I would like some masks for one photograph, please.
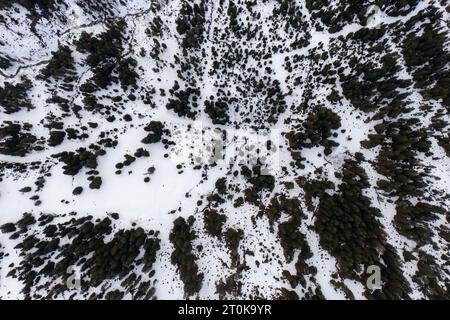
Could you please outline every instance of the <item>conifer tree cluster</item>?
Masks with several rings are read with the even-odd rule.
[[[229,122],[228,107],[229,109],[227,102],[224,100],[213,101],[213,97],[210,97],[210,100],[206,100],[204,103],[205,107],[205,113],[207,113],[212,120],[213,124],[225,125]]]
[[[450,70],[448,70],[448,62],[450,58],[450,53],[444,49],[447,42],[447,33],[441,30],[437,26],[443,17],[441,13],[431,11],[424,13],[421,19],[430,19],[430,22],[421,26],[422,33],[418,34],[413,32],[409,34],[403,43],[402,54],[403,52],[408,70],[412,73],[416,86],[422,89],[424,96],[430,99],[438,100],[442,99],[444,106],[450,111],[450,93],[448,89],[450,82]]]
[[[38,151],[43,150],[42,143],[43,142],[30,132],[32,125],[28,123],[23,123],[21,124],[8,121],[5,121],[0,128],[0,154],[23,157],[29,153],[33,151]]]
[[[3,87],[0,86],[0,105],[3,109],[6,114],[12,114],[24,109],[30,110],[34,108],[28,94],[29,91],[32,87],[32,82],[26,78],[22,78],[20,82],[14,84],[7,82],[5,82]]]
[[[400,259],[393,248],[386,241],[386,235],[381,224],[378,219],[381,215],[380,210],[372,206],[370,199],[364,194],[364,190],[370,187],[366,173],[355,160],[347,160],[338,176],[342,181],[333,192],[332,196],[329,192],[319,193],[319,204],[315,212],[316,219],[314,225],[320,237],[320,244],[336,258],[339,272],[343,277],[357,279],[363,282],[366,278],[365,274],[359,275],[361,265],[364,269],[372,265],[380,266],[385,283],[381,290],[377,290],[373,293],[366,291],[366,295],[381,298],[395,299],[408,298],[410,290],[409,286],[399,267]],[[313,184],[307,181],[305,187],[307,191]],[[316,196],[311,188],[309,196]],[[326,188],[330,185],[325,183]]]
[[[49,63],[41,71],[41,77],[46,80],[51,77],[57,79],[64,78],[64,82],[69,83],[75,81],[75,63],[73,58],[71,49],[67,46],[60,46],[57,51],[53,52],[53,55]]]
[[[376,168],[379,173],[385,176],[387,180],[381,178],[378,182],[378,186],[390,195],[395,195],[402,198],[410,196],[420,196],[423,190],[427,185],[424,180],[427,175],[427,171],[422,168],[417,158],[420,153],[428,154],[431,144],[428,138],[428,134],[424,129],[419,130],[414,128],[420,119],[411,118],[409,119],[402,119],[396,122],[387,122],[376,126],[377,134],[369,135],[369,141],[364,141],[363,146],[373,148],[381,144],[381,149],[377,158]]]
[[[77,50],[82,53],[87,54],[86,63],[92,68],[93,76],[81,86],[81,90],[85,96],[84,101],[86,109],[90,111],[100,111],[107,107],[97,102],[97,97],[93,94],[98,90],[104,89],[114,83],[120,83],[123,89],[132,88],[136,88],[139,75],[135,70],[137,66],[137,61],[131,57],[126,57],[124,50],[125,40],[125,32],[127,25],[123,20],[113,23],[109,23],[107,31],[95,36],[84,31],[75,43]]]
[[[70,152],[64,151],[64,152],[53,155],[53,157],[58,159],[65,164],[63,167],[63,173],[66,175],[70,175],[74,176],[84,167],[88,169],[96,169],[98,164],[97,161],[97,157],[104,154],[104,150],[99,149],[95,152],[89,151],[84,148],[80,148],[75,152]]]
[[[181,117],[185,117],[195,119],[197,113],[196,109],[198,108],[198,102],[200,94],[200,90],[197,88],[188,87],[184,90],[180,88],[177,82],[170,91],[174,98],[170,98],[166,106],[167,110],[172,110]]]
[[[191,229],[193,222],[192,215],[188,221],[181,217],[177,218],[174,222],[173,227],[170,233],[169,238],[174,247],[174,250],[171,255],[171,263],[177,267],[180,275],[180,277],[184,284],[184,292],[187,297],[191,296],[199,292],[202,286],[203,278],[203,274],[198,272],[198,266],[196,262],[196,258],[193,252],[192,242],[196,237],[195,231]]]
[[[42,12],[47,12],[51,9],[54,8],[55,2],[55,0],[0,0],[0,8],[7,8],[9,7],[14,3],[22,6],[29,10],[34,11],[37,9],[44,11]]]
[[[176,19],[177,28],[177,32],[183,36],[182,44],[182,48],[186,49],[186,50],[198,48],[204,40],[205,16],[205,5],[204,0],[202,0],[198,3],[192,3],[184,0],[182,3],[182,8],[180,11],[181,16]]]
[[[219,237],[223,236],[222,235],[222,231],[223,225],[227,220],[227,216],[224,214],[219,213],[218,211],[213,209],[208,209],[210,210],[205,210],[204,215],[204,220],[205,228],[206,232],[212,236]]]
[[[260,165],[255,165],[251,169],[246,166],[242,166],[241,173],[250,184],[251,186],[245,190],[244,189],[245,200],[250,203],[257,205],[260,203],[262,194],[264,192],[270,192],[274,189],[275,185],[275,177],[271,175],[267,174],[262,174],[261,167]]]
[[[338,146],[338,143],[330,139],[332,137],[337,137],[337,133],[333,132],[341,127],[341,120],[339,116],[330,109],[321,106],[314,109],[308,116],[303,124],[301,130],[288,132],[286,136],[288,140],[292,156],[297,162],[297,164],[301,166],[301,150],[304,148],[312,148],[320,145],[325,147],[324,153],[327,155],[331,154],[333,148]]]
[[[71,292],[66,284],[72,274],[68,271],[70,267],[79,266],[82,273],[80,293],[87,295],[90,288],[103,288],[96,293],[92,293],[85,298],[94,299],[111,299],[115,297],[119,298],[129,293],[134,299],[150,299],[155,297],[155,290],[151,279],[154,275],[153,265],[156,260],[156,255],[160,248],[160,240],[157,232],[151,230],[146,232],[143,228],[119,229],[109,217],[94,221],[93,216],[75,217],[66,222],[59,222],[52,214],[42,214],[36,218],[30,214],[24,214],[22,218],[14,223],[8,223],[0,227],[3,233],[10,234],[12,239],[20,238],[19,243],[16,248],[22,252],[23,260],[10,271],[25,283],[23,292],[28,299],[55,299]],[[113,280],[120,280],[122,288],[114,290],[109,289]],[[138,268],[148,275],[149,281],[136,274]],[[31,290],[37,286],[46,286],[45,292]],[[39,276],[32,268],[40,268]],[[35,228],[38,224],[42,228]]]

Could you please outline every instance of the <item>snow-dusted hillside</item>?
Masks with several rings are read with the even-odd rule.
[[[0,299],[184,299],[448,299],[450,286],[450,64],[450,3],[445,0],[366,0],[362,1],[260,0],[104,0],[0,1]]]

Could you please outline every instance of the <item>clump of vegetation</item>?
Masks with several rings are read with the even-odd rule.
[[[196,238],[195,231],[191,230],[191,224],[188,224],[181,216],[174,221],[174,224],[169,236],[169,239],[174,246],[174,250],[171,255],[171,263],[177,267],[180,274],[180,277],[184,284],[184,289],[186,296],[191,296],[199,292],[202,286],[203,278],[203,274],[198,272],[198,266],[196,263],[196,258],[193,252],[192,241]]]
[[[425,97],[429,99],[439,100],[442,99],[443,104],[450,109],[450,94],[448,89],[448,85],[450,81],[450,72],[447,67],[447,63],[450,55],[445,49],[446,39],[446,32],[440,31],[438,26],[442,18],[442,13],[438,12],[436,8],[423,13],[424,17],[420,17],[424,20],[428,19],[430,21],[420,26],[422,31],[420,34],[414,33],[409,34],[403,44],[402,52],[408,69],[412,74],[417,87],[421,88]]]
[[[150,144],[160,142],[162,138],[164,131],[164,126],[162,122],[158,121],[152,121],[143,129],[148,133],[146,137],[142,140],[142,143],[146,144]]]
[[[260,215],[264,215],[268,216],[272,230],[274,222],[278,220],[283,212],[287,213],[289,215],[289,219],[278,226],[278,235],[280,239],[280,243],[283,248],[287,262],[291,262],[294,256],[295,250],[299,249],[301,250],[308,247],[304,235],[300,232],[299,228],[301,224],[301,220],[305,217],[301,209],[301,205],[299,200],[294,198],[288,198],[284,195],[280,195],[272,198],[269,205],[260,212]],[[308,249],[305,251],[309,251],[309,247]]]
[[[95,177],[93,177],[89,186],[91,190],[92,189],[100,189],[103,182],[101,177],[97,176]]]
[[[365,112],[377,112],[373,119],[381,119],[385,116],[396,117],[401,114],[409,112],[410,110],[405,100],[408,94],[400,91],[408,87],[412,83],[408,80],[398,79],[398,73],[401,69],[400,65],[396,61],[400,58],[395,54],[392,53],[383,55],[380,59],[382,66],[378,67],[370,63],[364,63],[355,68],[355,74],[347,76],[341,75],[342,86],[345,97],[350,100],[355,107]]]
[[[204,217],[205,231],[212,236],[218,237],[218,238],[222,236],[222,231],[223,225],[227,220],[227,216],[224,214],[220,214],[217,210],[211,209],[204,211]]]
[[[310,250],[304,235],[299,231],[300,221],[300,217],[296,216],[291,216],[289,220],[284,222],[279,225],[278,234],[280,239],[280,243],[283,248],[283,251],[287,262],[291,262],[293,260],[295,251],[299,249],[302,253],[306,252],[310,253]]]
[[[223,300],[224,299],[229,295],[234,296],[232,297],[237,297],[241,296],[242,292],[242,287],[243,283],[239,280],[242,270],[238,270],[238,271],[233,273],[225,278],[225,280],[221,280],[217,283],[216,284],[216,290],[219,295],[219,299]]]
[[[84,167],[90,169],[96,169],[98,164],[97,163],[97,157],[104,154],[104,151],[96,151],[95,153],[84,148],[80,148],[75,152],[69,152],[65,151],[54,155],[51,157],[57,158],[65,164],[63,167],[63,173],[66,175],[70,175],[74,176]]]
[[[205,30],[205,5],[203,1],[199,4],[194,3],[192,6],[189,1],[183,1],[179,16],[176,21],[176,28],[178,33],[183,36],[182,44],[182,48],[186,49],[198,48],[202,43],[204,38],[203,34]]]
[[[17,123],[13,123],[9,121],[5,121],[3,125],[0,128],[0,153],[7,155],[24,157],[29,153],[33,151],[39,151],[43,150],[42,143],[38,138],[29,132],[32,127],[32,125],[28,123],[19,124]]]
[[[280,218],[282,213],[285,212],[289,214],[290,216],[295,218],[298,223],[301,219],[305,217],[301,209],[300,200],[292,198],[292,199],[288,198],[284,195],[280,195],[272,198],[268,206],[261,210],[259,214],[260,216],[264,215],[268,217],[270,226],[273,231],[273,226],[276,221]]]
[[[39,8],[42,12],[46,13],[53,9],[55,4],[55,0],[12,0],[10,1],[0,0],[0,8],[8,8],[14,3],[18,4],[35,13],[36,13],[36,9]]]
[[[304,148],[312,148],[320,145],[325,147],[324,153],[327,155],[331,154],[333,147],[338,147],[338,143],[329,139],[333,136],[335,137],[338,135],[332,131],[339,129],[341,125],[340,117],[332,111],[324,107],[319,107],[309,114],[306,120],[302,126],[302,129],[298,131],[292,131],[287,134],[289,144],[294,160],[297,160],[297,164],[301,165],[301,150]]]
[[[0,231],[3,233],[11,233],[16,231],[16,227],[14,223],[5,223],[4,225],[0,226]]]
[[[236,229],[230,228],[226,230],[225,235],[225,242],[230,252],[231,258],[231,265],[233,266],[237,266],[239,262],[240,259],[238,249],[239,249],[239,245],[244,235],[244,231],[240,229]]]
[[[420,196],[426,185],[424,178],[428,175],[417,159],[418,154],[422,153],[426,154],[430,151],[431,143],[428,139],[428,134],[426,130],[422,129],[414,129],[414,126],[421,122],[418,118],[409,118],[391,122],[384,123],[376,127],[377,135],[369,135],[369,139],[361,144],[370,148],[381,145],[381,149],[379,153],[375,167],[379,173],[385,176],[388,180],[382,179],[378,181],[378,186],[388,194],[406,198],[412,196]]]
[[[318,206],[315,213],[316,219],[314,225],[320,237],[320,244],[336,258],[339,272],[342,276],[363,281],[367,275],[359,276],[358,271],[361,266],[379,265],[382,269],[383,283],[383,288],[372,293],[366,292],[367,296],[392,299],[407,298],[410,291],[409,286],[401,271],[399,258],[394,250],[386,241],[386,236],[382,226],[377,218],[381,216],[380,210],[372,206],[369,198],[364,195],[364,189],[370,187],[366,173],[355,160],[347,160],[340,175],[342,182],[331,196],[330,192],[320,193]],[[310,188],[307,183],[306,189]]]
[[[396,210],[396,214],[394,218],[394,224],[399,233],[411,240],[414,240],[419,246],[423,246],[427,244],[433,244],[433,239],[434,233],[430,227],[430,223],[439,219],[440,214],[441,215],[445,216],[446,212],[444,209],[426,203],[420,202],[413,206],[408,200],[397,202]]]
[[[76,73],[75,70],[75,63],[73,58],[71,49],[67,46],[60,46],[57,51],[53,52],[53,55],[50,61],[45,68],[41,70],[41,75],[40,77],[46,80],[51,77],[57,79],[64,78],[64,82],[72,82],[75,78]]]
[[[311,13],[312,18],[316,21],[320,21],[328,28],[329,32],[335,33],[341,31],[344,25],[357,21],[361,24],[365,21],[367,8],[364,1],[351,1],[344,3],[339,3],[334,6],[330,0],[320,1],[306,0],[306,7]]]
[[[215,184],[215,187],[218,193],[222,195],[225,195],[227,191],[227,178],[225,177],[218,179]]]
[[[446,286],[445,284],[447,281],[444,274],[442,272],[440,266],[436,262],[436,258],[428,254],[424,251],[420,249],[419,254],[419,259],[417,265],[417,270],[413,277],[414,282],[419,286],[419,290],[429,299],[434,300],[449,300],[450,298],[448,282]]]
[[[205,111],[209,116],[212,120],[213,124],[222,125],[229,123],[228,106],[227,102],[223,100],[216,101],[210,100],[206,100],[204,104],[205,106]]]
[[[72,274],[67,271],[69,267],[79,266],[82,274],[80,293],[86,296],[90,288],[104,288],[110,286],[113,281],[122,280],[120,292],[104,294],[106,290],[100,290],[101,294],[89,297],[93,299],[113,299],[122,298],[124,294],[129,294],[135,299],[149,299],[153,297],[155,289],[136,277],[136,268],[142,267],[143,272],[148,272],[151,279],[154,274],[153,265],[156,260],[156,255],[160,247],[160,241],[157,234],[152,230],[148,232],[141,228],[114,230],[115,226],[108,217],[101,220],[93,221],[93,217],[74,218],[62,223],[53,223],[54,217],[50,215],[41,215],[38,221],[41,228],[35,229],[29,227],[36,222],[32,215],[28,214],[16,223],[9,223],[7,232],[12,230],[12,226],[19,228],[24,236],[16,247],[20,251],[23,258],[19,265],[13,268],[9,275],[18,278],[24,285],[23,292],[28,299],[54,299],[68,293],[70,289],[65,285]],[[43,297],[40,289],[43,285],[47,288]]]
[[[0,69],[7,69],[12,66],[12,64],[10,58],[7,56],[0,56]]]
[[[0,105],[4,110],[5,114],[11,114],[19,111],[22,109],[27,109],[28,111],[34,108],[28,95],[28,91],[32,88],[32,84],[30,80],[26,78],[22,78],[20,82],[14,85],[8,82],[4,82],[4,87],[0,87]]]
[[[154,37],[163,35],[162,34],[162,30],[163,22],[159,16],[155,16],[157,17],[154,17],[149,27],[146,31],[146,33],[150,36],[154,36]]]
[[[170,98],[166,106],[167,110],[172,110],[181,117],[186,117],[194,119],[197,114],[196,108],[198,108],[198,99],[200,95],[200,89],[194,88],[189,87],[184,90],[179,89],[178,83],[175,83],[174,87],[169,91],[173,94],[174,98]]]
[[[394,16],[405,15],[409,13],[414,10],[417,5],[419,4],[420,0],[377,0],[376,3],[378,5],[388,14],[391,16]]]
[[[77,186],[79,187],[74,188],[72,194],[75,195],[79,195],[83,192],[83,188],[81,186]]]
[[[54,147],[59,145],[63,142],[67,132],[55,130],[50,132],[50,136],[48,140],[48,145]]]
[[[295,198],[288,198],[284,195],[278,195],[272,198],[269,205],[260,211],[259,215],[266,215],[269,219],[270,229],[273,233],[273,226],[279,219],[283,213],[288,214],[289,218],[278,224],[278,235],[283,252],[287,262],[291,264],[297,251],[299,252],[295,265],[296,273],[292,274],[287,270],[283,270],[283,275],[289,282],[292,288],[296,288],[299,284],[304,288],[308,287],[307,277],[311,280],[309,283],[314,283],[314,277],[317,272],[316,267],[309,266],[306,260],[312,257],[312,253],[305,236],[300,230],[302,220],[306,217],[302,211],[299,199]],[[286,296],[293,298],[289,292],[285,292]]]
[[[85,32],[81,34],[80,39],[76,42],[77,50],[83,53],[87,53],[86,63],[91,67],[94,74],[92,78],[82,86],[82,90],[87,97],[98,88],[103,89],[114,83],[120,82],[124,88],[131,87],[135,87],[137,83],[138,75],[135,71],[137,63],[133,58],[123,58],[123,52],[124,34],[126,27],[126,23],[122,20],[116,23],[108,25],[108,31],[95,36]]]
[[[120,61],[118,66],[117,71],[119,75],[119,79],[121,84],[124,88],[130,87],[134,87],[137,85],[137,81],[139,77],[139,76],[135,70],[137,66],[137,61],[130,57],[129,58],[123,59]]]
[[[275,186],[275,180],[274,176],[270,175],[261,173],[261,166],[257,165],[251,170],[245,166],[242,167],[242,173],[243,175],[251,185],[251,186],[244,191],[245,195],[245,200],[250,203],[257,205],[260,203],[260,198],[263,191],[267,191],[271,192]]]
[[[450,158],[450,134],[445,135],[447,136],[438,137],[438,143],[445,151],[448,157]]]

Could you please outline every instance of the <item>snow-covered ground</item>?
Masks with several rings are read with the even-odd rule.
[[[0,57],[9,57],[10,66],[0,69],[0,87],[3,91],[7,83],[18,85],[28,78],[33,84],[26,94],[34,108],[8,114],[1,104],[9,98],[0,97],[0,128],[10,122],[33,125],[28,132],[38,139],[34,144],[43,146],[41,150],[29,150],[25,156],[9,155],[2,146],[9,136],[0,132],[0,225],[18,221],[26,212],[38,217],[50,213],[61,225],[75,214],[77,218],[91,216],[100,220],[116,212],[121,217],[114,223],[113,232],[138,228],[159,231],[160,246],[153,264],[154,277],[143,271],[137,259],[133,269],[144,278],[140,282],[152,279],[157,299],[180,299],[188,297],[177,264],[170,260],[175,249],[170,237],[175,219],[194,217],[195,221],[190,227],[198,235],[191,243],[199,273],[203,273],[202,286],[191,298],[210,299],[224,298],[218,291],[218,283],[232,276],[239,289],[227,291],[225,298],[280,298],[286,290],[292,291],[301,299],[313,298],[340,299],[349,297],[332,282],[341,284],[358,299],[367,299],[365,281],[358,270],[353,277],[346,277],[338,266],[342,261],[321,245],[325,241],[315,227],[320,196],[313,194],[314,211],[306,203],[307,191],[297,180],[329,180],[337,186],[344,182],[339,174],[347,161],[360,151],[365,159],[361,164],[371,186],[362,192],[382,214],[376,218],[386,236],[384,245],[394,247],[400,259],[400,269],[411,288],[410,298],[431,298],[416,282],[419,255],[422,250],[437,260],[440,287],[447,290],[450,284],[449,239],[442,236],[442,230],[449,228],[450,160],[438,139],[449,135],[449,124],[436,128],[432,126],[439,109],[446,110],[439,116],[444,122],[450,120],[445,102],[431,98],[416,85],[413,73],[406,65],[402,50],[408,32],[419,34],[423,18],[417,14],[434,10],[442,14],[440,29],[446,39],[444,50],[448,56],[448,6],[429,0],[420,1],[403,15],[389,14],[389,6],[381,8],[376,24],[367,26],[355,15],[336,33],[302,0],[282,2],[271,0],[247,6],[245,1],[191,1],[205,8],[199,46],[183,49],[184,35],[177,28],[180,18],[187,17],[184,0],[157,1],[153,0],[111,1],[108,11],[85,10],[81,1],[68,0],[52,9],[54,14],[33,13],[18,5],[1,9],[0,40]],[[438,220],[424,223],[432,230],[435,245],[423,246],[402,235],[395,223],[397,195],[391,195],[377,188],[377,181],[386,178],[376,169],[381,147],[363,148],[360,144],[375,133],[375,125],[416,117],[420,120],[414,130],[426,129],[431,145],[429,153],[417,152],[418,168],[430,167],[422,195],[405,197],[414,204],[424,202],[443,208]],[[97,102],[109,107],[108,111],[94,112],[86,108],[82,87],[97,71],[85,62],[88,54],[77,49],[76,42],[85,31],[99,37],[120,20],[126,21],[121,59],[132,58],[136,61],[137,85],[124,88],[116,81],[94,92]],[[364,112],[349,99],[342,75],[356,77],[360,83],[365,82],[363,64],[381,67],[383,55],[392,53],[398,56],[397,78],[413,82],[395,94],[407,93],[412,111],[398,117],[374,119],[375,112]],[[261,140],[268,131],[275,146],[273,166],[269,168],[275,184],[257,192],[257,203],[247,200],[254,181],[242,174],[244,164],[251,169],[254,163],[234,161],[209,162],[218,129],[246,137],[244,149],[236,150],[239,141],[228,136],[224,143],[232,156],[256,155],[250,144],[255,127]],[[16,238],[5,232],[0,234],[0,299],[19,299],[46,291],[36,285],[47,280],[37,280],[28,293],[23,291],[25,280],[9,273],[24,261],[18,244],[31,234],[48,241],[37,223]],[[337,143],[329,155],[320,144],[302,148],[303,166],[296,165],[287,133],[303,131],[302,126],[320,106],[339,116],[340,126],[329,139]],[[294,219],[289,208],[277,208],[280,216],[273,226],[265,213],[273,200],[281,196],[300,201],[302,216],[297,228],[311,250],[311,255],[304,260],[304,247],[295,247],[293,260],[286,259],[279,233],[279,226]],[[60,46],[68,46],[75,63],[75,79],[72,90],[64,90],[61,79],[42,80],[39,76]],[[85,166],[75,175],[63,174],[65,164],[54,156],[63,152],[77,152],[80,148],[105,150],[96,159],[95,171]],[[123,289],[125,299],[133,299],[134,290],[124,290],[120,276],[114,276],[87,291],[66,290],[52,298],[86,297],[91,294]],[[181,90],[194,87],[200,91],[196,101],[189,97],[188,107],[198,112],[194,118],[180,115],[166,107],[175,96],[174,83],[179,83]],[[222,237],[215,237],[206,231],[204,216],[212,208],[227,216]],[[215,123],[203,105],[211,96],[215,100],[225,99],[230,120],[225,123]],[[62,123],[62,130],[75,129],[78,136],[55,146],[48,145],[50,129],[56,122]],[[149,132],[144,129],[151,121],[162,122],[164,131],[159,142],[148,144],[142,142]],[[238,261],[233,264],[233,251],[225,238],[225,230],[243,230],[237,251]],[[359,31],[380,29],[385,33],[376,40],[364,42],[355,36]],[[118,173],[117,165],[142,148],[150,153],[148,157],[138,157]],[[239,33],[233,30],[230,16],[233,6],[238,8]],[[56,95],[68,99],[69,111],[48,100]],[[214,199],[218,194],[216,181],[226,178],[227,192]],[[100,189],[90,189],[90,177],[102,178]],[[64,282],[58,273],[48,277],[52,287]],[[160,34],[154,34],[150,29],[158,18],[161,22]],[[284,3],[288,3],[289,14],[276,12]],[[339,1],[329,1],[339,16]],[[296,16],[301,25],[294,27],[289,20]],[[164,44],[155,57],[150,54],[159,44]],[[114,140],[114,146],[105,147],[104,138]],[[59,249],[72,240],[62,236]],[[286,276],[286,270],[297,280],[296,286]],[[405,250],[418,259],[406,261]],[[367,98],[382,94],[368,89]],[[77,186],[84,189],[78,196],[72,193]],[[268,121],[274,108],[277,114],[274,121]],[[41,188],[35,183],[42,177],[46,178]],[[308,39],[302,46],[295,42],[303,38]],[[332,93],[339,97],[338,101],[329,100]],[[363,9],[375,1],[363,1]],[[277,94],[283,102],[271,101]],[[380,108],[391,103],[381,100]],[[243,199],[243,205],[235,205],[239,198]],[[422,112],[424,105],[430,106],[427,112]],[[442,72],[449,69],[448,61]],[[22,190],[31,186],[30,193]]]

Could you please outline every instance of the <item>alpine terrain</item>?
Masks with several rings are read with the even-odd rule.
[[[447,0],[5,0],[0,0],[0,299],[445,299],[450,299],[450,4]]]

